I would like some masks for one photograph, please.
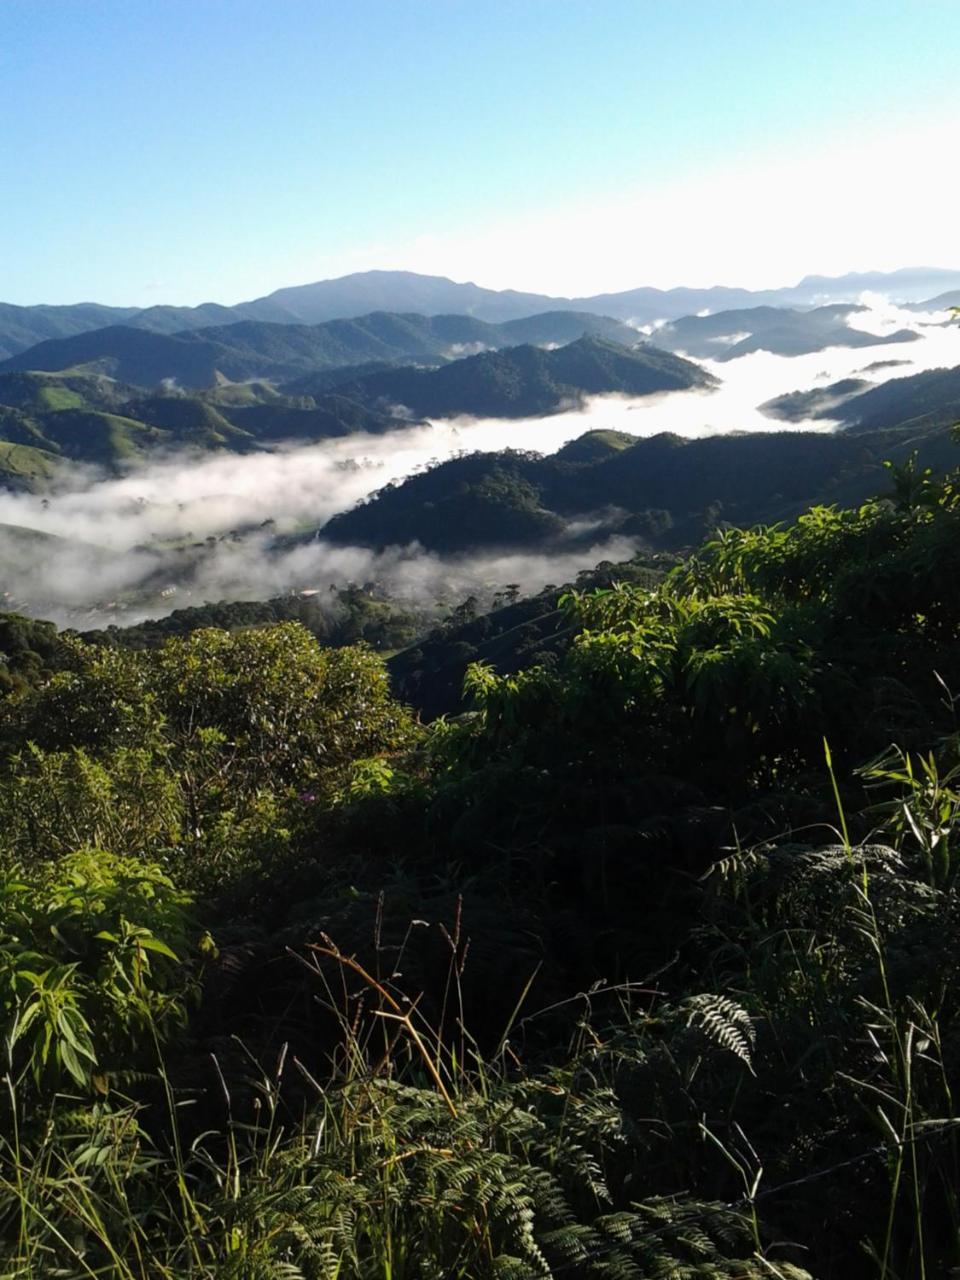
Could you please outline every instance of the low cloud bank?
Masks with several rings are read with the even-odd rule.
[[[17,566],[7,569],[4,607],[48,618],[62,626],[89,629],[115,624],[128,625],[184,607],[222,600],[268,599],[293,591],[332,600],[334,592],[349,584],[374,584],[381,593],[417,609],[454,605],[473,594],[486,603],[508,584],[515,584],[522,594],[532,594],[551,582],[558,585],[605,560],[617,562],[631,558],[637,541],[615,536],[563,552],[495,552],[443,557],[415,545],[378,552],[363,547],[339,546],[317,539],[277,554],[267,536],[254,534],[234,541],[229,538],[179,552],[151,552],[139,549],[109,557],[80,545],[40,545],[22,555]]]

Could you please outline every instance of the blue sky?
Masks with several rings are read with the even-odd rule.
[[[95,300],[113,303],[236,301],[285,285],[372,267],[407,267],[503,287],[584,293],[643,284],[784,283],[802,273],[926,263],[960,267],[955,205],[960,141],[960,4],[949,2],[697,0],[417,0],[0,0],[0,300],[23,303]]]

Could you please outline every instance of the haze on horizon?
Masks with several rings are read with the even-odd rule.
[[[960,267],[954,220],[960,178],[950,160],[960,140],[955,51],[960,45],[960,7],[940,0],[912,7],[891,0],[775,6],[756,0],[729,6],[695,0],[681,7],[629,0],[566,6],[493,0],[482,8],[430,0],[413,8],[376,0],[357,6],[290,0],[266,9],[256,0],[93,1],[83,5],[6,0],[0,11],[0,69],[6,90],[0,144],[8,197],[0,214],[0,301],[24,304],[94,301],[118,305],[237,303],[291,285],[373,268],[411,270],[479,284],[571,296],[653,285],[778,287],[807,275],[916,266]]]

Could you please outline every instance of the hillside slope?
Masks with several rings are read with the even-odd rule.
[[[462,554],[488,548],[557,549],[618,534],[636,539],[639,545],[665,550],[687,547],[722,523],[756,524],[790,519],[814,502],[856,503],[886,486],[884,460],[902,461],[917,447],[923,464],[943,469],[954,460],[956,448],[948,429],[932,430],[925,435],[905,429],[830,435],[803,432],[717,436],[687,440],[668,434],[636,440],[627,447],[618,436],[582,451],[571,446],[549,457],[512,451],[455,458],[380,491],[362,504],[331,519],[320,534],[331,541],[379,548],[416,542],[433,551]]]
[[[273,447],[287,440],[312,441],[360,432],[381,433],[405,425],[376,410],[335,395],[289,398],[257,383],[224,385],[202,394],[167,393],[151,395],[101,374],[28,372],[0,373],[0,488],[45,491],[56,477],[66,478],[70,464],[90,464],[110,470],[159,450],[181,449],[247,451]]]
[[[629,348],[599,338],[586,337],[552,351],[526,345],[457,361],[436,370],[401,369],[371,375],[343,388],[343,393],[369,401],[402,405],[421,417],[440,417],[467,414],[475,416],[526,417],[553,413],[588,395],[619,393],[636,396],[696,388],[710,389],[717,380],[693,363],[647,345]]]
[[[713,314],[687,316],[662,326],[655,331],[651,339],[656,345],[696,357],[727,361],[761,350],[788,356],[805,354],[836,346],[851,348],[912,342],[918,339],[918,333],[906,329],[881,337],[851,326],[850,319],[868,308],[849,304],[837,304],[806,311],[766,306],[721,311]]]
[[[150,332],[127,325],[114,325],[70,337],[49,339],[0,362],[0,371],[63,371],[81,366],[148,388],[168,380],[190,389],[207,388],[223,377],[233,381],[267,378],[281,383],[312,372],[371,362],[423,361],[434,364],[486,349],[499,349],[525,342],[553,344],[570,342],[586,333],[632,345],[638,335],[620,322],[601,316],[564,312],[529,317],[513,325],[494,326],[463,315],[434,316],[377,312],[352,320],[337,320],[318,325],[280,324],[247,320],[174,333]]]
[[[809,392],[797,392],[775,398],[761,408],[772,416],[797,421],[807,418],[831,419],[863,431],[881,430],[902,424],[925,427],[951,424],[960,420],[960,367],[930,370],[890,380],[877,386],[858,379],[849,379]]]

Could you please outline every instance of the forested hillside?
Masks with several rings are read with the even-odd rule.
[[[817,391],[783,396],[772,401],[765,407],[775,416],[796,420],[812,417],[834,419],[864,431],[879,430],[906,423],[914,430],[952,423],[960,410],[960,369],[942,368],[893,379],[879,386],[857,379],[837,383]]]
[[[0,488],[44,491],[76,474],[78,462],[114,471],[174,450],[252,452],[295,442],[315,442],[358,433],[382,434],[409,426],[428,414],[518,417],[554,413],[594,395],[618,393],[640,396],[681,389],[715,387],[716,380],[694,363],[636,341],[635,331],[606,318],[563,312],[492,326],[465,316],[375,315],[313,327],[246,323],[171,335],[118,326],[45,342],[0,365]]]
[[[558,644],[501,674],[481,662],[466,671],[467,714],[424,727],[391,695],[382,662],[364,647],[324,648],[297,623],[195,631],[140,650],[90,643],[14,617],[3,623],[0,988],[6,1087],[0,1096],[0,1271],[12,1276],[367,1278],[609,1276],[868,1278],[949,1275],[958,1257],[956,1098],[960,1017],[953,976],[960,950],[957,847],[958,777],[960,470],[937,481],[908,459],[883,478],[884,497],[850,508],[816,507],[788,526],[723,530],[677,567],[654,566],[632,582],[566,592],[556,604]]]
[[[66,480],[78,471],[70,464],[90,464],[111,471],[180,449],[197,453],[222,450],[243,453],[272,448],[286,441],[315,441],[359,433],[381,434],[404,425],[388,414],[332,392],[313,395],[283,395],[265,383],[246,383],[214,388],[203,394],[187,395],[170,386],[151,392],[99,373],[54,373],[28,371],[0,374],[0,487],[46,491],[55,479]]]
[[[115,324],[69,337],[45,340],[0,363],[0,372],[27,370],[55,372],[92,366],[121,380],[149,388],[170,379],[187,388],[204,390],[219,379],[288,381],[306,373],[375,361],[443,363],[460,355],[529,343],[569,343],[587,333],[632,347],[638,340],[636,332],[618,321],[589,313],[550,312],[499,325],[490,324],[465,315],[430,316],[377,312],[354,319],[329,321],[318,325],[282,324],[232,318],[234,322],[175,332],[162,332]]]
[[[548,547],[560,545],[585,524],[589,538],[616,533],[638,537],[651,547],[668,550],[691,546],[720,524],[792,519],[814,502],[858,503],[875,492],[883,477],[885,460],[904,462],[916,449],[923,463],[939,469],[949,465],[955,451],[949,428],[934,426],[918,432],[912,426],[874,433],[847,432],[825,435],[803,432],[717,436],[689,440],[666,433],[642,440],[608,432],[589,433],[548,457],[514,450],[457,457],[380,490],[352,509],[334,517],[321,530],[332,541],[378,547],[415,542],[445,552],[502,546]]]

